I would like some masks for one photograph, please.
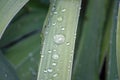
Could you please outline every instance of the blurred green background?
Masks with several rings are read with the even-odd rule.
[[[49,0],[30,0],[17,14],[11,22],[7,28],[0,41],[0,68],[3,69],[3,68],[6,70],[0,70],[0,80],[6,80],[8,79],[7,78],[12,78],[8,80],[12,80],[13,79],[12,76],[16,76],[16,79],[14,80],[36,80],[37,78],[38,69],[40,58],[41,40],[40,33],[46,16],[48,11],[49,4]],[[1,76],[5,76],[6,78],[7,79],[5,79]],[[16,71],[17,75],[13,73],[15,73]],[[11,71],[8,70],[11,68]]]

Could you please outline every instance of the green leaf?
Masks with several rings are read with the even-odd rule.
[[[45,33],[43,28],[44,35],[44,39],[43,48],[41,54],[41,58],[40,63],[38,76],[37,80],[69,80],[71,79],[71,75],[72,65],[74,48],[77,24],[78,24],[79,12],[81,4],[81,0],[51,0],[51,4],[50,11],[49,15],[47,17],[48,21],[46,21],[45,28]]]
[[[10,44],[10,43],[20,39],[21,38],[25,35],[36,31],[40,31],[42,28],[43,23],[47,12],[46,8],[45,10],[42,10],[40,9],[41,12],[33,12],[23,16],[18,20],[13,23],[12,22],[6,30],[3,36],[0,41],[0,48],[2,48]],[[6,38],[7,36],[7,40]]]
[[[82,30],[79,31],[82,31],[80,35],[79,35],[78,35],[80,39],[76,39],[78,40],[76,45],[77,45],[76,49],[75,50],[76,54],[75,52],[75,59],[73,69],[72,80],[99,80],[99,75],[100,61],[99,61],[101,53],[100,55],[101,42],[103,41],[101,41],[103,36],[103,31],[106,19],[108,4],[109,0],[90,0],[85,3],[87,3],[86,6],[85,10],[84,17],[83,21],[81,21],[82,26],[80,26]],[[79,32],[77,33],[79,34]]]
[[[18,11],[29,1],[27,0],[0,0],[0,40],[1,38],[1,37],[4,31],[9,23]]]
[[[5,58],[1,51],[0,52],[0,80],[19,80],[14,69],[11,65],[12,64],[9,64],[8,60]]]

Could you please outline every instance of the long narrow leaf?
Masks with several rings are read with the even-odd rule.
[[[0,0],[0,39],[2,35],[7,26],[12,19],[19,10],[29,1],[27,0]]]
[[[76,31],[79,15],[80,9],[79,11],[81,4],[80,6],[81,0],[51,0],[51,8],[50,15],[46,18],[50,18],[48,20],[48,24],[46,24],[45,34],[44,36],[45,38],[43,47],[41,55],[40,67],[39,68],[38,79],[36,80],[70,80],[71,78],[71,73],[72,65],[73,55],[75,39]]]

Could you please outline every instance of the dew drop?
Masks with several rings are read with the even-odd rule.
[[[56,66],[56,63],[52,63],[53,66]]]
[[[66,30],[64,29],[66,28],[61,28],[62,31]]]
[[[45,55],[41,55],[41,58],[45,57],[43,56]]]
[[[47,70],[44,70],[45,73],[47,73]]]
[[[50,72],[54,71],[51,69],[46,70],[49,72]]]
[[[8,76],[6,72],[5,77],[7,77]]]
[[[57,73],[52,76],[55,77],[58,75],[58,74]]]
[[[53,26],[57,25],[55,24],[57,23],[52,23]]]
[[[62,21],[63,20],[62,17],[58,17],[57,19],[58,21]]]
[[[52,58],[54,59],[58,59],[59,57],[59,55],[55,54],[53,54]]]
[[[66,45],[69,46],[70,44],[68,41]]]
[[[48,31],[46,31],[45,34],[48,34]]]
[[[58,44],[60,44],[64,43],[65,39],[64,35],[58,34],[59,35],[55,35],[54,38],[54,42]]]
[[[56,49],[52,50],[55,52],[56,52]]]
[[[52,13],[55,14],[55,15],[59,13],[55,11],[55,12]]]
[[[48,53],[52,53],[52,51],[50,50],[48,50]]]
[[[29,53],[29,57],[32,57],[34,55],[31,53]]]
[[[62,12],[65,12],[66,10],[67,9],[62,9]]]

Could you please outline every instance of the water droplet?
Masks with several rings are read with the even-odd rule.
[[[32,57],[34,55],[31,53],[29,53],[29,57]]]
[[[63,20],[62,17],[58,17],[57,19],[58,21],[62,21]]]
[[[55,77],[58,75],[58,74],[57,73],[52,76]]]
[[[52,53],[52,51],[50,50],[48,50],[48,53]]]
[[[62,31],[66,30],[64,29],[66,28],[61,28]]]
[[[56,12],[53,12],[53,14],[57,14],[59,12],[54,11]]]
[[[8,76],[6,72],[5,77],[7,77]]]
[[[43,56],[45,55],[41,55],[41,58],[45,57]]]
[[[53,54],[52,58],[54,59],[58,59],[59,57],[59,55],[57,54]]]
[[[46,70],[49,72],[50,72],[54,71],[51,69]]]
[[[69,46],[70,44],[68,41],[66,45]]]
[[[57,25],[55,24],[57,23],[52,23],[53,26]]]
[[[56,63],[52,63],[53,66],[56,66]]]
[[[47,73],[47,70],[44,70],[45,73]]]
[[[62,12],[65,12],[66,10],[67,9],[62,9]]]
[[[58,44],[60,44],[64,43],[65,39],[64,35],[58,34],[59,35],[55,35],[54,38],[54,42]]]
[[[56,49],[52,50],[55,52],[56,52]]]
[[[45,34],[48,34],[48,31],[46,31]]]

